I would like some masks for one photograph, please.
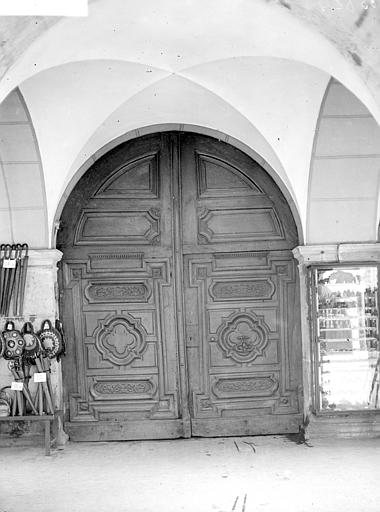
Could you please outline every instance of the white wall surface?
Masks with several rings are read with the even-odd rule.
[[[40,71],[69,62],[102,59],[122,60],[160,69],[169,74],[174,73],[180,74],[195,66],[231,58],[258,56],[284,58],[309,64],[334,76],[361,99],[375,116],[379,115],[379,110],[365,85],[337,49],[315,29],[293,16],[287,9],[281,8],[271,2],[259,0],[240,0],[232,2],[228,0],[188,0],[184,3],[173,0],[145,0],[137,2],[133,0],[98,0],[90,5],[90,14],[88,18],[62,19],[43,34],[22,54],[0,83],[0,99],[16,86]]]
[[[309,206],[306,239],[309,243],[359,242],[376,241],[379,220],[378,216],[380,173],[380,128],[372,116],[360,101],[339,83],[332,81],[326,93],[326,97],[322,107],[316,135],[310,175]]]
[[[25,242],[34,247],[46,247],[48,243],[48,231],[45,187],[39,151],[32,123],[27,109],[17,89],[8,96],[0,106],[0,239],[2,243]]]
[[[69,64],[51,69],[34,76],[22,85],[22,92],[26,100],[37,134],[44,167],[47,193],[49,225],[50,231],[58,204],[67,184],[86,160],[114,139],[132,130],[157,124],[177,123],[204,127],[224,133],[240,141],[265,159],[285,185],[299,210],[302,221],[306,220],[308,173],[315,126],[321,101],[329,78],[326,74],[310,66],[282,59],[256,58],[231,59],[199,66],[187,71],[185,78],[174,73],[166,77],[162,71],[140,65],[116,61],[91,61]]]
[[[32,119],[41,153],[44,176],[40,184],[46,183],[49,234],[53,233],[53,219],[66,187],[92,158],[115,140],[137,130],[155,125],[187,125],[226,134],[265,159],[289,194],[297,208],[304,231],[308,222],[310,239],[320,241],[322,231],[317,235],[313,225],[320,219],[316,203],[321,199],[318,178],[313,175],[310,185],[311,198],[308,210],[309,170],[313,137],[322,98],[331,74],[359,97],[374,116],[378,115],[377,107],[362,81],[338,50],[317,31],[274,3],[257,0],[220,0],[175,2],[171,0],[145,0],[141,2],[126,0],[112,0],[98,0],[90,4],[90,17],[81,19],[61,19],[38,37],[14,63],[0,82],[0,98],[19,83]],[[341,140],[333,120],[322,119],[320,126],[328,124],[330,128],[321,130],[316,149],[323,152],[323,134],[327,133],[326,141],[338,149]],[[356,123],[351,142],[362,129],[367,135],[359,151],[367,151],[364,144],[377,144],[377,137],[369,141],[375,122],[366,113],[367,119]],[[376,229],[372,226],[358,238],[349,222],[339,236],[353,240],[373,240]],[[331,102],[336,110],[345,104],[346,90]],[[372,199],[358,215],[372,215],[376,200]],[[368,171],[368,188],[378,191],[371,178],[377,173]],[[338,157],[346,154],[343,148]]]

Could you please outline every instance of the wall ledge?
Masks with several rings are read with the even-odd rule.
[[[351,263],[380,263],[380,243],[344,243],[340,244],[310,245],[299,246],[293,249],[293,255],[298,260],[299,264],[307,266],[316,264]]]
[[[305,438],[311,441],[324,438],[380,438],[380,414],[375,411],[364,411],[360,413],[357,411],[345,414],[317,416],[313,414],[309,417],[310,422],[306,429]]]

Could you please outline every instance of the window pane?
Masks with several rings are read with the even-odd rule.
[[[377,267],[338,267],[331,269],[318,269],[317,274],[317,313],[319,400],[320,410],[352,410],[375,409],[380,407],[379,384],[380,371],[378,323]]]

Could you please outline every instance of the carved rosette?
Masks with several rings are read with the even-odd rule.
[[[72,279],[74,280],[78,280],[81,279],[82,275],[82,269],[74,268],[72,269],[71,270]]]
[[[231,358],[235,361],[241,363],[246,363],[251,362],[259,356],[264,355],[264,351],[268,344],[269,338],[269,330],[264,321],[252,314],[244,313],[235,313],[223,322],[219,327],[217,331],[217,344],[226,356]]]
[[[141,359],[142,355],[146,348],[146,332],[140,321],[128,315],[128,317],[124,316],[113,317],[105,322],[100,321],[97,328],[94,333],[95,345],[98,350],[102,355],[103,359],[111,362],[119,366],[131,364],[135,359]]]

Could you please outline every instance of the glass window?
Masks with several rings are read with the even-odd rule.
[[[317,408],[322,411],[367,410],[380,408],[379,384],[380,370],[378,318],[378,272],[377,267],[364,266],[360,267],[351,266],[316,270],[317,338],[317,355],[316,360],[317,372]]]

